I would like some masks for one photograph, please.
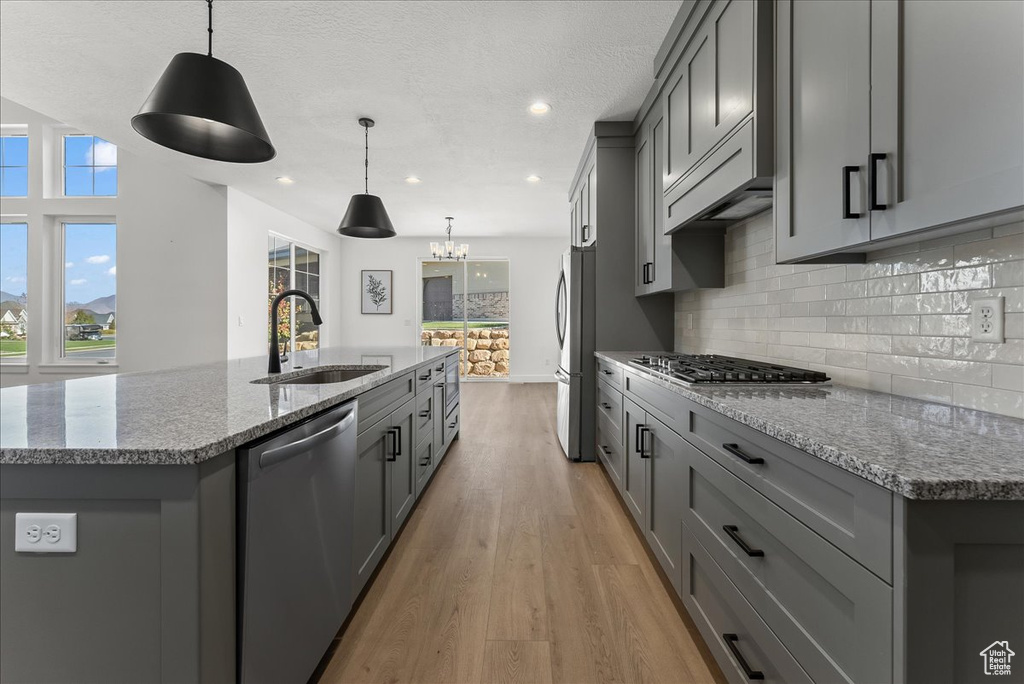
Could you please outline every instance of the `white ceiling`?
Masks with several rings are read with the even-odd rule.
[[[658,2],[265,2],[222,0],[214,3],[214,55],[241,70],[279,154],[270,163],[251,165],[224,164],[173,153],[140,137],[129,124],[171,57],[179,51],[206,51],[206,4],[201,1],[11,1],[0,2],[0,73],[1,95],[84,131],[100,135],[131,151],[159,159],[198,178],[235,187],[325,230],[335,230],[351,194],[363,191],[363,132],[356,119],[368,115],[378,123],[370,132],[370,193],[381,195],[399,235],[438,235],[448,214],[456,217],[454,235],[549,235],[567,232],[567,192],[589,130],[596,119],[632,119],[652,81],[653,58],[681,3],[677,0]],[[553,111],[543,118],[530,115],[527,107],[535,100],[550,102]],[[286,188],[274,180],[284,174],[296,180]],[[531,173],[543,177],[537,185],[523,181]],[[411,174],[423,179],[418,186],[403,182]]]

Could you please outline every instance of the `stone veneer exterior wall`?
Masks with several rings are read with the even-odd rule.
[[[466,295],[466,305],[468,312],[467,320],[476,321],[509,321],[509,295],[507,291],[497,292],[471,293]],[[462,297],[453,297],[453,312],[452,317],[457,320],[463,318],[463,306]]]
[[[726,240],[726,287],[677,293],[675,299],[675,350],[680,352],[724,354],[824,370],[838,383],[1024,418],[1024,226],[1021,222],[890,248],[868,254],[867,263],[854,265],[776,265],[771,211],[728,229]],[[970,337],[970,309],[975,297],[1003,296],[1005,300],[1005,344],[974,343]]]

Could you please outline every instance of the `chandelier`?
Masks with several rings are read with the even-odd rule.
[[[446,228],[447,238],[443,243],[435,242],[430,242],[430,250],[433,258],[436,259],[460,260],[468,258],[468,244],[464,243],[456,245],[451,238],[452,226],[453,217],[444,217],[449,222]]]

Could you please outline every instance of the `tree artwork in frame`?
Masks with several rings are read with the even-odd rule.
[[[392,314],[392,270],[361,270],[361,299],[362,303],[361,310],[362,314]]]

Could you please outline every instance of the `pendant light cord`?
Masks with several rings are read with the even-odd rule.
[[[208,8],[208,56],[212,58],[212,41],[213,37],[212,18],[212,4],[213,0],[207,0]]]
[[[364,126],[365,137],[364,152],[364,190],[365,194],[369,194],[368,189],[368,126]]]

